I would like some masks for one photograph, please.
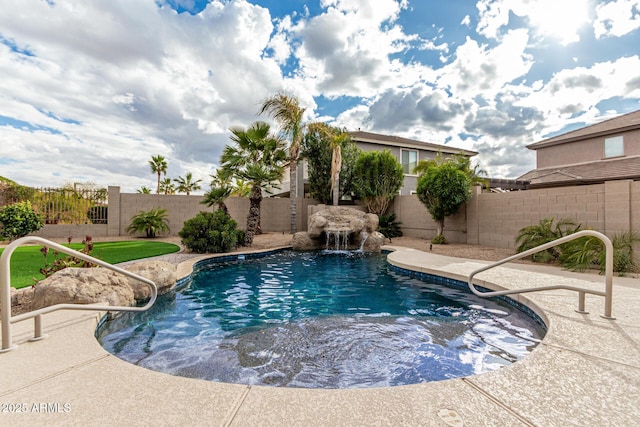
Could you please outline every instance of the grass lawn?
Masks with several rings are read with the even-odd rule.
[[[162,242],[141,240],[135,241],[101,242],[95,243],[91,256],[112,264],[177,252],[180,248],[176,244]],[[41,246],[24,246],[16,249],[11,257],[11,286],[18,289],[35,284],[34,278],[40,280],[45,277],[38,271],[45,266],[44,255],[40,252]],[[80,251],[84,246],[80,243],[71,243],[70,248]],[[55,257],[50,249],[47,259],[50,265]],[[0,255],[4,249],[0,248]],[[64,255],[59,253],[58,257]]]

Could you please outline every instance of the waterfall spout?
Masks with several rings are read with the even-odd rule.
[[[346,229],[335,229],[333,230],[325,230],[326,236],[326,250],[340,251],[344,251],[348,250],[349,242],[349,238],[350,230]]]

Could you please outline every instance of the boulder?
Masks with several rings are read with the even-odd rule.
[[[134,306],[134,293],[127,277],[107,269],[101,268],[64,268],[36,284],[33,300],[33,310],[57,304],[66,303],[86,304],[101,303],[113,306]]]
[[[365,241],[363,248],[364,252],[380,252],[383,245],[384,245],[386,238],[384,235],[379,232],[375,231],[368,236]]]
[[[174,289],[177,281],[177,268],[172,264],[167,262],[154,260],[143,261],[128,265],[124,269],[130,272],[149,279],[156,284],[158,291],[158,295],[162,295]],[[135,301],[142,301],[150,299],[150,289],[148,285],[133,278],[128,278],[130,286],[133,289]]]
[[[379,252],[384,240],[384,236],[381,240],[376,231],[379,223],[378,215],[369,214],[353,208],[332,206],[315,213],[309,217],[308,222],[307,232],[296,233],[292,241],[293,250],[312,250],[323,249],[329,245],[334,245],[336,248],[354,250],[362,248],[366,251]]]
[[[293,235],[292,241],[292,247],[296,250],[303,251],[318,250],[324,248],[321,244],[320,240],[311,238],[310,234],[306,232],[298,232]]]

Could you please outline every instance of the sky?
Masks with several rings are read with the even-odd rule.
[[[640,109],[640,0],[447,0],[289,0],[108,0],[0,0],[0,175],[29,186],[60,186],[70,183],[93,183],[101,186],[116,185],[128,193],[145,186],[155,190],[156,178],[147,164],[153,154],[166,156],[169,178],[191,174],[207,188],[233,127],[249,127],[254,121],[271,119],[257,115],[262,101],[280,91],[297,97],[306,110],[304,121],[323,121],[336,126],[410,138],[479,152],[474,161],[493,178],[515,178],[535,168],[535,152],[525,148],[528,144],[621,114]]]

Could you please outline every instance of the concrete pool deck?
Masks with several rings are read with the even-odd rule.
[[[33,332],[33,321],[25,321],[13,325],[15,350],[0,354],[0,425],[233,425],[242,426],[293,425],[528,426],[629,426],[640,425],[640,282],[636,279],[614,277],[613,321],[602,318],[604,298],[587,295],[586,307],[590,314],[577,314],[577,293],[563,290],[529,294],[525,298],[541,310],[549,329],[542,343],[526,358],[510,366],[488,373],[464,378],[400,387],[370,389],[320,390],[277,388],[217,383],[171,376],[131,365],[106,352],[93,337],[100,315],[89,312],[62,311],[45,315],[43,322],[48,338],[35,342],[27,341]],[[571,273],[554,267],[522,264],[509,264],[480,274],[476,278],[508,288],[566,283],[600,290],[604,289],[604,278],[597,275]],[[389,261],[401,267],[464,280],[466,274],[486,263],[426,253],[412,249],[390,247]],[[179,277],[190,273],[193,260],[179,265]]]

